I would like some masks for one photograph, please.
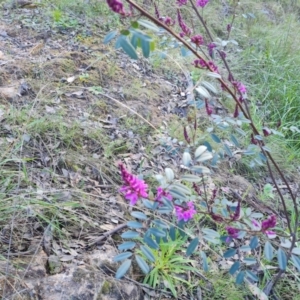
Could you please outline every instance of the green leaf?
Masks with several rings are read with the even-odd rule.
[[[139,23],[136,21],[132,21],[131,24],[132,27],[136,29],[139,27]]]
[[[231,267],[229,270],[229,273],[232,275],[234,275],[237,270],[238,272],[238,270],[240,267],[240,262],[238,261],[236,261]]]
[[[131,213],[131,217],[132,216],[135,218],[143,220],[147,220],[147,216],[143,213],[138,211],[134,211]]]
[[[139,233],[138,233],[134,231],[128,231],[124,232],[121,236],[122,238],[127,239],[132,239],[137,238],[139,237]]]
[[[125,242],[119,245],[118,248],[121,252],[122,251],[132,249],[135,247],[136,243],[131,241],[127,241],[129,242]]]
[[[151,41],[150,44],[150,51],[152,51],[152,53],[155,49],[155,41]]]
[[[169,193],[171,194],[173,198],[182,200],[186,200],[187,196],[183,193],[182,192],[175,189],[171,189],[173,188],[169,189]]]
[[[231,140],[236,147],[239,147],[240,146],[238,141],[236,137],[232,134],[231,133],[230,138]]]
[[[159,27],[157,25],[150,21],[143,19],[139,19],[137,22],[141,25],[145,27],[146,28],[153,30],[153,31],[157,32],[159,31]]]
[[[292,254],[299,255],[300,255],[300,248],[298,247],[296,247],[292,249]]]
[[[222,145],[224,146],[224,149],[226,153],[229,157],[233,157],[233,155],[230,149],[227,144]]]
[[[140,248],[142,252],[145,256],[146,258],[152,262],[155,262],[155,257],[152,252],[151,249],[146,246],[142,245],[141,244]]]
[[[255,236],[251,238],[249,245],[252,250],[256,248],[258,246],[259,242],[258,238],[259,237]]]
[[[248,270],[246,272],[246,276],[254,281],[259,281],[259,278],[252,272]]]
[[[205,153],[200,156],[200,157],[195,160],[198,162],[203,162],[208,160],[212,158],[213,158],[213,156],[211,152],[205,152]]]
[[[192,160],[190,153],[186,152],[185,153],[184,151],[182,160],[184,165],[185,166],[187,166],[187,168],[190,164]]]
[[[209,242],[213,243],[214,244],[220,244],[220,240],[215,238],[215,237],[208,236],[204,235],[203,238]]]
[[[203,228],[202,231],[203,233],[209,236],[215,237],[218,238],[220,237],[220,234],[216,231],[209,228]]]
[[[169,235],[172,241],[175,241],[176,239],[176,228],[173,226],[172,226],[169,231]]]
[[[115,49],[117,49],[121,48],[121,42],[125,37],[121,35],[117,38],[115,45]]]
[[[191,242],[187,248],[186,253],[187,256],[189,256],[194,252],[198,245],[199,241],[199,239],[198,238],[194,238]]]
[[[163,231],[156,228],[151,228],[146,232],[148,232],[156,237],[165,237],[166,235],[167,234]]]
[[[148,40],[142,39],[141,40],[141,45],[143,56],[146,58],[148,58],[150,54],[150,42]]]
[[[270,242],[268,241],[266,241],[264,249],[264,255],[267,260],[270,261],[273,259],[273,248]]]
[[[152,223],[153,224],[157,226],[158,227],[160,227],[164,229],[168,229],[169,227],[169,225],[161,220],[159,219],[155,219],[157,220],[153,220]]]
[[[133,35],[132,34],[130,41],[131,45],[136,49],[139,43],[139,38],[137,36]]]
[[[121,278],[126,274],[129,269],[131,265],[131,260],[125,260],[122,264],[118,269],[115,276],[117,280]]]
[[[243,262],[247,265],[252,265],[257,263],[257,260],[254,258],[247,257],[249,258],[244,258]]]
[[[133,253],[131,252],[125,252],[123,253],[122,253],[118,255],[116,255],[113,259],[114,262],[116,262],[124,260],[132,256]]]
[[[131,31],[124,29],[120,31],[121,34],[125,36],[127,36],[131,33],[129,32]]]
[[[166,177],[169,182],[173,181],[175,176],[173,170],[169,168],[165,168],[165,171]]]
[[[207,147],[203,145],[199,146],[196,150],[194,155],[196,160],[198,158],[206,151],[207,151]]]
[[[181,176],[181,178],[179,179],[189,182],[194,182],[192,183],[200,182],[202,180],[199,176],[188,174]]]
[[[151,237],[145,236],[143,240],[144,240],[145,243],[151,248],[156,250],[160,248],[159,247],[158,245]]]
[[[138,255],[135,255],[135,258],[137,263],[144,274],[148,274],[150,270],[150,268],[143,258]]]
[[[116,30],[109,32],[105,37],[103,41],[104,44],[107,44],[117,35],[118,31]]]
[[[243,283],[245,275],[245,272],[244,271],[240,271],[237,276],[236,279],[236,284],[240,285],[241,284]]]
[[[213,139],[213,141],[217,143],[221,143],[221,140],[220,139],[216,134],[212,133],[210,134],[212,139]]]
[[[135,221],[128,221],[127,224],[128,227],[137,229],[142,228],[143,228],[143,224],[139,222]]]
[[[224,258],[229,258],[235,255],[236,253],[236,249],[230,248],[232,249],[228,249],[223,255]]]
[[[243,245],[245,246],[241,246],[239,249],[240,251],[247,252],[251,251],[251,248],[247,245]]]
[[[192,168],[191,166],[191,171],[192,171],[199,174],[210,174],[210,169],[204,166],[193,166]]]
[[[300,272],[300,261],[299,257],[296,256],[292,254],[291,257],[292,261],[296,268],[297,268],[298,272]]]
[[[206,253],[202,251],[200,253],[202,260],[203,269],[206,273],[207,271],[208,273],[209,269]]]
[[[123,36],[123,37],[120,41],[120,45],[126,54],[132,59],[138,59],[138,56],[135,50],[135,49],[125,36]]]
[[[191,190],[186,186],[177,182],[173,184],[170,187],[170,189],[174,189],[182,193],[189,195],[191,194]]]
[[[287,264],[287,258],[285,252],[280,248],[279,247],[277,254],[278,261],[279,267],[282,270],[286,270]]]
[[[146,199],[142,199],[142,202],[145,207],[149,209],[154,210],[155,208],[155,202],[150,201]]]

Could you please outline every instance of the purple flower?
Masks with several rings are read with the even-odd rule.
[[[191,42],[197,45],[197,46],[201,46],[202,45],[204,41],[202,36],[200,35],[196,35],[192,37],[191,38]]]
[[[240,211],[241,207],[240,204],[240,200],[237,205],[236,209],[234,213],[231,217],[231,220],[235,221],[239,219],[240,217]]]
[[[189,138],[186,126],[184,128],[184,137],[187,143],[190,144],[190,138]]]
[[[268,218],[268,219],[263,221],[261,225],[262,231],[265,232],[270,228],[274,228],[276,225],[276,217],[277,216],[273,215]]]
[[[183,220],[186,222],[191,219],[192,219],[195,214],[196,214],[196,209],[195,211],[194,205],[192,201],[190,201],[185,204],[187,204],[186,207],[176,206],[175,207],[176,215],[178,219],[178,221]]]
[[[190,28],[186,25],[182,19],[182,17],[180,13],[180,11],[178,8],[177,12],[177,16],[179,25],[182,30],[182,32],[180,34],[181,37],[184,37],[185,35],[190,36],[191,32],[192,32]]]
[[[119,191],[123,193],[124,193],[125,199],[129,200],[130,201],[130,205],[135,205],[138,200],[140,197],[144,198],[148,197],[147,190],[148,186],[143,180],[139,179],[127,171],[121,163],[119,166],[124,184],[120,189]]]
[[[210,0],[197,0],[196,2],[196,6],[202,7],[202,8],[206,6],[209,1]]]
[[[210,57],[213,57],[213,49],[217,46],[213,43],[209,43],[207,47],[208,47],[208,49]]]
[[[218,222],[222,222],[223,221],[223,217],[221,215],[217,215],[213,213],[212,212],[211,216],[214,221]]]
[[[165,198],[168,199],[166,200],[172,201],[173,198],[171,194],[163,189],[162,187],[158,187],[157,189],[157,193],[155,199],[157,201],[161,201],[163,196]]]
[[[240,82],[235,81],[234,83],[233,81],[233,84],[241,94],[246,94],[247,92],[247,90],[245,86]]]
[[[213,61],[209,61],[208,64],[209,68],[214,72],[219,73],[218,67],[215,65]]]
[[[213,113],[213,109],[211,105],[210,106],[207,99],[205,99],[205,106],[207,114],[210,115]]]
[[[272,131],[268,128],[266,127],[265,126],[262,130],[265,137],[269,136],[271,133],[272,135]]]
[[[164,21],[165,25],[169,26],[173,26],[175,24],[175,20],[173,20],[169,17],[168,16],[164,18],[163,19],[163,23]]]
[[[239,113],[239,106],[236,104],[234,113],[233,117],[236,118],[238,117]]]
[[[206,68],[207,66],[206,62],[204,61],[206,60],[200,59],[195,59],[193,65],[197,68]]]
[[[107,3],[111,10],[124,16],[125,14],[123,3],[122,4],[121,0],[107,0]]]
[[[180,6],[186,5],[187,4],[187,0],[177,0],[177,4]]]
[[[235,228],[230,227],[226,227],[226,230],[228,234],[231,238],[237,238],[239,233],[239,230]]]

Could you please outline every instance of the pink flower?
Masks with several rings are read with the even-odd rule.
[[[202,36],[200,35],[196,35],[192,37],[191,38],[191,42],[197,45],[197,46],[201,46],[202,45],[204,41]]]
[[[210,115],[213,113],[213,109],[211,105],[209,104],[207,99],[205,99],[205,106],[207,114]]]
[[[208,47],[208,49],[210,57],[213,57],[213,49],[217,46],[213,43],[209,43],[207,47]]]
[[[233,84],[241,94],[246,94],[247,92],[247,90],[245,86],[240,82],[234,81]]]
[[[124,6],[123,8],[123,3],[119,0],[107,0],[107,3],[111,10],[124,16],[125,15]]]
[[[187,4],[187,0],[177,0],[177,4],[180,6],[186,5]]]
[[[178,8],[177,12],[177,16],[179,25],[182,30],[182,32],[180,34],[181,37],[184,37],[185,35],[190,36],[191,32],[192,32],[190,28],[186,25],[182,19],[182,17],[180,13],[180,11]]]
[[[226,230],[229,236],[229,237],[233,238],[237,238],[239,233],[239,230],[235,228],[230,227],[226,227]],[[230,241],[228,240],[230,239],[226,239],[226,242]]]
[[[187,204],[186,207],[176,206],[175,207],[176,215],[178,219],[178,221],[183,220],[186,222],[191,219],[192,219],[195,214],[196,214],[196,209],[195,211],[194,205],[192,201],[190,201],[185,204]]]
[[[175,24],[175,20],[173,20],[169,17],[165,17],[163,20],[163,21],[165,24],[165,25],[169,26],[173,26]]]
[[[209,68],[214,72],[219,73],[218,67],[215,65],[213,61],[209,61],[208,64]]]
[[[202,7],[202,8],[206,6],[209,1],[210,0],[197,0],[196,2],[196,6]]]
[[[205,68],[207,67],[206,62],[202,59],[198,59],[194,60],[194,63],[193,63],[196,68]]]
[[[144,198],[148,197],[147,190],[148,186],[143,180],[139,179],[127,171],[121,163],[119,166],[124,184],[125,185],[121,187],[119,191],[125,194],[125,199],[130,200],[130,205],[135,205],[139,198]]]
[[[277,216],[273,215],[268,218],[268,219],[263,221],[261,225],[262,231],[265,232],[270,228],[274,228],[276,225],[276,217]]]
[[[161,201],[163,196],[165,198],[168,199],[166,200],[172,201],[173,198],[171,194],[163,189],[162,187],[158,187],[157,189],[157,193],[155,199],[157,201]]]

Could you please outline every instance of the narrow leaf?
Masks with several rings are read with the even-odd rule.
[[[146,246],[142,245],[141,244],[140,248],[142,252],[145,256],[146,258],[152,262],[155,262],[155,257],[152,252],[151,249]]]
[[[158,245],[151,237],[145,236],[144,239],[144,241],[150,248],[158,250],[156,249],[159,249],[159,246]]]
[[[182,160],[185,167],[186,165],[187,167],[189,166],[192,159],[190,153],[186,152],[185,153],[184,151]]]
[[[160,237],[158,238],[162,237],[165,237],[166,235],[167,234],[163,231],[156,228],[150,228],[148,231],[149,233],[154,235],[156,237]]]
[[[130,58],[134,59],[138,59],[138,56],[135,50],[135,49],[132,45],[128,40],[126,37],[122,37],[124,38],[122,40],[121,38],[120,45],[124,51]]]
[[[121,278],[126,274],[129,269],[131,265],[131,260],[125,260],[122,264],[118,269],[115,276],[117,280]]]
[[[169,235],[172,241],[175,241],[176,239],[176,228],[173,226],[172,226],[169,231]]]
[[[246,272],[246,276],[254,281],[259,281],[259,278],[252,272],[248,270]]]
[[[150,21],[143,19],[139,19],[137,22],[141,25],[156,32],[160,31],[159,30],[159,27],[157,25]]]
[[[237,272],[235,271],[238,271],[240,267],[240,262],[238,261],[236,261],[231,267],[229,270],[229,272],[232,276],[233,275]]]
[[[134,231],[128,231],[124,232],[121,236],[122,238],[127,239],[132,239],[137,238],[139,237],[139,233],[138,233]]]
[[[143,220],[147,220],[147,216],[143,213],[138,211],[134,211],[131,213],[131,217],[132,216],[135,218]]]
[[[148,58],[150,54],[150,43],[149,41],[145,39],[141,39],[141,45],[143,56],[146,58]]]
[[[226,153],[229,157],[233,157],[233,155],[230,149],[227,144],[222,145],[224,146],[224,149]]]
[[[257,260],[254,258],[247,257],[249,258],[244,258],[243,262],[247,265],[252,265],[257,263]]]
[[[110,32],[105,36],[105,37],[103,41],[104,44],[108,44],[116,35],[118,32],[119,31],[115,30]]]
[[[173,181],[175,176],[174,175],[174,174],[173,170],[169,168],[165,168],[165,171],[166,177],[169,182]]]
[[[144,274],[148,274],[150,270],[150,268],[143,258],[138,255],[135,255],[135,260],[136,258],[137,263]]]
[[[187,256],[189,256],[194,252],[198,245],[199,241],[199,239],[198,238],[194,238],[191,242],[187,248],[186,253]]]
[[[249,245],[252,250],[256,248],[258,246],[259,242],[258,238],[259,237],[255,236],[251,238]]]
[[[186,181],[196,183],[196,182],[200,182],[202,180],[199,176],[188,174],[181,176],[181,178],[179,179]]]
[[[232,134],[231,133],[230,138],[231,140],[236,147],[239,147],[239,143],[236,137]]]
[[[201,254],[203,269],[206,273],[207,271],[208,273],[209,269],[206,253],[202,251],[201,250]]]
[[[214,230],[213,230],[209,228],[203,228],[202,231],[204,234],[214,237],[219,238],[220,236],[220,234]]]
[[[291,257],[292,261],[296,268],[297,268],[298,272],[300,272],[300,258],[292,254]]]
[[[267,260],[270,261],[273,259],[273,248],[270,242],[268,241],[266,241],[264,249],[264,255]]]
[[[195,159],[199,158],[206,150],[207,152],[207,147],[203,145],[202,145],[198,147],[195,152]]]
[[[212,139],[213,139],[213,141],[217,143],[221,143],[221,140],[220,139],[216,134],[212,133],[210,134]]]
[[[237,276],[236,279],[236,284],[240,285],[241,284],[243,283],[245,275],[245,272],[244,271],[240,271]]]
[[[113,259],[114,263],[115,262],[121,261],[127,259],[132,256],[133,253],[131,252],[125,252],[118,255],[116,255]]]
[[[143,224],[139,222],[135,221],[128,221],[127,224],[128,227],[138,229],[138,228],[142,228],[143,226]]]
[[[228,249],[223,255],[224,258],[229,258],[235,255],[236,253],[236,249],[231,248],[233,249]]]
[[[127,241],[129,242],[125,242],[119,245],[118,248],[121,251],[133,249],[135,247],[136,243],[131,241]]]
[[[282,270],[286,270],[287,264],[287,258],[285,252],[280,248],[279,247],[277,254],[278,261],[279,267]]]

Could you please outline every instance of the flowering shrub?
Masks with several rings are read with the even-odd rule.
[[[184,225],[198,215],[204,214],[212,221],[225,228],[226,235],[222,236],[215,230],[208,228],[201,228],[203,238],[210,243],[217,244],[225,243],[230,248],[223,254],[224,258],[232,257],[237,253],[252,252],[259,247],[263,247],[265,258],[271,262],[276,251],[279,270],[273,281],[274,285],[286,270],[289,260],[300,272],[300,249],[297,244],[298,239],[299,213],[296,198],[288,182],[272,156],[270,149],[266,145],[267,141],[265,138],[271,134],[279,134],[276,130],[265,127],[259,130],[253,122],[247,100],[247,89],[243,83],[235,78],[226,59],[226,46],[235,41],[214,38],[209,30],[203,17],[199,12],[199,8],[204,9],[209,4],[209,0],[173,0],[177,8],[173,15],[162,17],[158,5],[154,2],[152,13],[131,0],[107,0],[108,6],[128,23],[126,30],[114,30],[105,37],[104,43],[108,43],[117,37],[116,48],[122,48],[133,60],[138,58],[137,48],[141,48],[144,57],[148,57],[155,48],[154,42],[148,32],[150,30],[170,35],[182,45],[182,52],[194,55],[193,66],[219,85],[219,90],[209,81],[201,81],[195,89],[202,102],[189,104],[199,108],[204,107],[213,125],[209,132],[211,140],[220,146],[216,151],[207,140],[200,147],[196,135],[197,119],[189,130],[185,126],[183,133],[187,148],[182,157],[182,171],[177,178],[172,170],[167,168],[164,175],[156,175],[158,183],[156,195],[153,199],[149,199],[148,186],[143,180],[128,172],[123,165],[119,165],[124,184],[120,190],[131,205],[137,205],[139,200],[147,210],[153,211],[151,216],[137,210],[131,215],[140,221],[129,221],[127,226],[133,229],[122,234],[123,238],[135,239],[139,242],[126,242],[119,246],[120,251],[126,251],[116,256],[115,261],[124,261],[117,272],[116,277],[121,278],[127,271],[131,264],[130,258],[134,253],[134,248],[140,245],[139,252],[142,256],[135,254],[137,263],[146,275],[155,270],[155,262],[158,256],[154,256],[154,251],[159,251],[161,243],[168,243],[167,236],[177,239],[173,232],[177,226],[184,235]],[[252,211],[241,206],[241,200],[233,202],[225,198],[221,201],[216,190],[212,192],[211,200],[205,189],[205,183],[211,168],[216,168],[218,161],[226,157],[233,157],[232,147],[240,147],[239,140],[232,132],[236,132],[245,139],[245,133],[241,127],[248,126],[251,131],[248,148],[243,149],[243,154],[251,156],[250,167],[266,165],[283,207],[287,228],[279,228],[275,214],[264,217],[262,213]],[[236,274],[236,282],[241,283],[247,278],[256,281],[260,280],[248,267],[257,263],[255,257],[239,256],[228,272],[232,275]],[[232,117],[219,115],[212,103],[212,95],[221,92],[228,95],[234,103]],[[283,196],[272,171],[274,168],[286,186],[293,204],[293,220],[287,210],[286,200]],[[194,31],[199,29],[183,18],[182,9],[187,6],[190,8],[202,27],[202,33]],[[191,255],[197,249],[199,241],[198,237],[188,236],[185,241],[191,240],[187,247],[186,256]],[[232,145],[225,143],[213,132],[216,127],[228,133]],[[201,253],[204,270],[208,266],[205,254]],[[233,22],[225,27],[230,37],[234,23]],[[241,241],[247,236],[249,244],[241,245]],[[259,238],[268,240],[262,245]],[[135,18],[137,13],[145,18]],[[276,239],[273,247],[270,239]],[[125,9],[123,2],[128,4],[128,9]],[[157,214],[164,216],[156,219]],[[176,226],[174,222],[173,214],[176,218]],[[194,158],[190,155],[194,150]]]

